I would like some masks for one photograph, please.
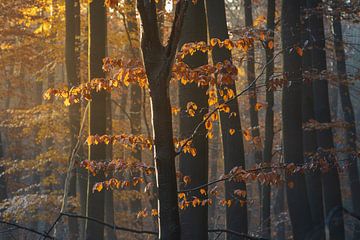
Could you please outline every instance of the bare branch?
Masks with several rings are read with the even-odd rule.
[[[237,236],[242,237],[242,239],[255,240],[267,240],[266,238],[256,237],[251,236],[246,234],[236,232],[231,230],[225,229],[209,229],[208,232],[211,233],[209,232],[220,233],[226,233]]]
[[[15,227],[16,228],[25,230],[29,232],[31,232],[40,236],[44,237],[44,239],[55,239],[55,238],[47,234],[48,233],[43,233],[38,231],[31,228],[26,227],[18,224],[17,223],[13,223],[1,220],[0,219],[0,223]]]
[[[171,32],[166,49],[166,55],[168,59],[174,59],[178,45],[181,36],[182,28],[185,16],[185,15],[189,2],[188,0],[180,0],[176,5],[175,15],[173,23]]]

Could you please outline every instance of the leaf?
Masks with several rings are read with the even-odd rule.
[[[252,137],[251,138],[251,134],[249,130],[244,130],[243,133],[243,135],[246,141],[250,141]]]
[[[151,214],[151,215],[155,217],[158,216],[158,210],[156,209],[152,209]]]
[[[235,129],[229,129],[229,133],[230,135],[234,135],[235,133]]]
[[[179,193],[178,196],[180,199],[184,199],[185,197],[185,193]]]
[[[256,103],[255,106],[255,110],[258,111],[262,109],[264,105],[261,103]]]
[[[274,47],[274,42],[273,41],[269,41],[268,43],[268,47],[269,49],[273,49]]]
[[[303,49],[299,47],[298,48],[297,46],[296,51],[299,56],[303,56]]]
[[[207,194],[206,190],[204,189],[200,189],[200,192],[201,194],[206,196]]]
[[[103,188],[103,184],[101,181],[100,183],[96,183],[93,188],[93,193],[96,189],[96,191],[101,192]]]
[[[212,38],[210,41],[210,44],[213,48],[217,43],[218,45],[218,43],[220,40],[216,38]]]
[[[207,130],[211,130],[213,125],[212,122],[213,121],[207,120],[205,123],[205,127]]]
[[[185,176],[184,175],[183,180],[185,184],[186,185],[190,183],[191,182],[191,178],[189,176]]]

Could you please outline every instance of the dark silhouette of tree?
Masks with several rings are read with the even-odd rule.
[[[185,176],[189,176],[191,180],[188,184],[183,184],[182,188],[185,189],[191,188],[208,182],[208,142],[204,124],[197,135],[192,141],[192,145],[196,150],[196,157],[189,154],[181,154],[179,164],[180,172]],[[186,113],[180,115],[180,132],[181,138],[186,138],[191,135],[193,130],[199,122],[203,120],[204,116],[207,112],[206,109],[208,105],[208,98],[206,94],[207,86],[198,86],[197,83],[189,83],[185,85],[180,82],[179,89],[179,102],[181,107],[186,107],[189,102],[195,103],[199,110],[193,117]],[[186,43],[191,42],[207,41],[206,11],[205,11],[204,0],[200,0],[195,4],[189,4],[183,26],[179,47]],[[182,239],[207,239],[208,235],[207,231],[208,227],[208,205],[194,208],[187,208],[181,211],[180,215],[182,234]],[[207,53],[197,52],[195,54],[187,56],[184,61],[189,67],[194,68],[199,67],[208,63]],[[198,192],[193,195],[202,198],[201,193]]]
[[[302,125],[302,115],[301,111],[302,89],[301,58],[296,50],[300,45],[301,41],[300,36],[300,29],[301,25],[300,18],[300,1],[294,0],[289,1],[283,1],[282,10],[282,38],[284,53],[284,75],[290,83],[283,88],[282,111],[284,163],[303,164]],[[299,173],[291,174],[286,173],[287,186],[286,190],[289,212],[292,225],[293,235],[294,239],[306,239],[307,234],[312,231],[313,225],[312,226],[311,214],[307,196],[305,179],[304,175]]]
[[[238,103],[237,101],[233,101],[229,104],[230,112],[236,113],[232,116],[230,118],[228,113],[220,112],[221,135],[223,144],[224,166],[224,172],[227,173],[236,166],[241,166],[245,168],[245,163],[244,148],[241,123]],[[206,0],[206,6],[209,36],[211,38],[217,38],[223,41],[224,40],[229,38],[227,25],[226,21],[225,4],[224,0]],[[241,206],[239,200],[246,201],[246,198],[241,198],[234,202],[230,207],[226,206],[226,225],[227,229],[243,233],[247,233],[248,229],[247,222],[247,205]],[[224,60],[232,61],[231,52],[225,48],[215,47],[212,51],[213,64],[226,61]],[[225,199],[231,199],[235,190],[240,189],[246,192],[246,185],[243,183],[225,182]],[[236,96],[236,88],[235,83],[225,85],[221,84],[217,86],[218,90],[231,89]],[[228,234],[226,239],[238,239],[240,237]],[[230,134],[229,129],[233,129],[235,130],[234,134]]]
[[[320,5],[322,1],[314,0],[307,0],[307,6],[310,14],[309,17],[309,27],[311,35],[311,46],[312,68],[315,72],[313,77],[314,105],[315,120],[321,123],[327,123],[331,122],[330,108],[329,103],[328,88],[328,84],[327,80],[321,77],[321,72],[327,69],[326,64],[325,37],[323,19],[323,10]],[[342,203],[339,178],[338,172],[336,166],[334,166],[335,156],[325,151],[326,150],[334,148],[333,136],[331,128],[323,130],[317,130],[317,142],[320,153],[325,160],[332,166],[328,171],[322,174],[324,210],[325,210],[325,219],[328,218],[330,212],[337,207],[342,207]],[[329,228],[330,239],[344,239],[344,226],[342,213],[337,214]]]

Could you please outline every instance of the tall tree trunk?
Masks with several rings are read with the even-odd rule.
[[[315,79],[313,83],[314,95],[314,106],[315,120],[321,123],[327,123],[331,122],[330,108],[329,103],[328,88],[328,84],[327,80],[320,77],[321,72],[327,69],[326,64],[325,39],[323,20],[323,13],[320,4],[323,2],[319,0],[307,0],[307,5],[310,12],[309,21],[311,33],[312,47],[312,68],[318,71],[317,79]],[[321,156],[331,165],[330,170],[322,174],[325,214],[326,218],[328,218],[332,210],[337,207],[342,207],[342,203],[339,177],[337,169],[334,165],[334,156],[323,151]],[[329,229],[330,239],[335,239],[337,240],[344,239],[344,225],[342,213],[340,211],[331,222]],[[320,151],[325,150],[333,149],[334,145],[332,131],[330,128],[329,129],[317,131],[317,141]],[[331,219],[326,219],[328,221]]]
[[[302,85],[301,62],[301,58],[295,51],[291,51],[290,48],[295,48],[299,46],[301,41],[300,36],[300,1],[296,0],[291,0],[287,1],[283,1],[282,12],[282,38],[284,53],[284,76],[286,76],[290,84],[283,89],[282,110],[284,163],[303,164],[302,125],[302,114],[299,110],[302,106]],[[306,239],[306,237],[312,230],[312,224],[311,213],[307,197],[305,177],[299,173],[291,174],[286,173],[286,181],[294,187],[286,187],[288,205],[293,232],[294,240]]]
[[[265,117],[265,133],[264,148],[263,157],[264,163],[270,165],[272,160],[273,153],[272,152],[273,148],[274,132],[274,113],[273,109],[274,105],[274,93],[271,89],[267,89],[266,94],[266,99],[267,105]],[[269,184],[262,185],[261,198],[261,223],[262,233],[263,237],[270,237],[271,235],[270,203],[271,197],[271,189]],[[269,41],[274,41],[275,21],[275,15],[276,5],[275,0],[268,0],[267,13],[267,30],[269,33]],[[268,86],[274,73],[274,48],[269,48],[267,43],[265,47],[266,55],[266,64],[268,64],[266,68],[266,85]]]
[[[339,86],[340,98],[344,116],[345,121],[350,125],[346,130],[346,144],[349,149],[346,158],[349,164],[348,172],[349,176],[350,185],[353,208],[353,212],[358,215],[360,214],[360,186],[358,168],[357,145],[356,147],[357,137],[355,115],[351,98],[348,84],[343,82],[347,80],[346,61],[346,57],[344,49],[344,45],[340,13],[337,11],[333,17],[334,43],[336,56],[337,71],[340,81]],[[354,235],[353,239],[360,239],[360,232],[358,227],[354,230]]]
[[[80,84],[80,39],[80,5],[79,0],[66,0],[65,4],[66,10],[66,22],[65,57],[65,62],[69,89]],[[80,109],[81,105],[77,104],[72,104],[69,108],[70,133],[71,143],[71,151],[79,141],[78,136],[80,128],[81,116]],[[77,219],[73,218],[74,219],[69,219],[68,224],[69,229],[70,239],[79,239],[78,230],[79,226],[78,225]],[[69,194],[70,197],[76,197],[76,169],[74,169],[72,177],[70,181],[70,185]]]
[[[307,190],[314,228],[313,236],[317,239],[325,239],[325,228],[322,191],[321,170],[316,168],[314,171],[307,172],[306,175]],[[305,81],[303,84],[302,109],[303,119],[303,123],[306,123],[315,118],[314,113],[314,106],[313,83],[310,81]],[[303,144],[304,158],[306,163],[310,163],[312,160],[311,155],[316,154],[317,148],[316,131],[305,130],[307,131],[303,131]],[[302,0],[302,19],[303,23],[302,34],[302,44],[309,42],[311,38],[309,30],[309,21],[306,16],[307,9],[306,0]],[[311,71],[312,63],[310,45],[306,44],[303,52],[302,71],[304,74]]]
[[[141,115],[142,95],[140,86],[136,84],[132,84],[130,90],[130,113],[131,133],[134,135],[141,135]],[[131,0],[127,0],[126,4],[128,5],[127,20],[128,30],[131,37],[130,41],[138,43],[140,38],[139,35],[140,34],[136,16],[136,7],[135,2]],[[130,205],[131,211],[134,215],[141,210],[141,199],[131,199]],[[133,161],[140,162],[142,161],[142,158],[140,149],[136,149],[130,153]],[[131,48],[132,57],[136,59],[140,59],[140,51],[131,43]],[[132,190],[140,191],[140,184],[132,187]],[[134,171],[133,173],[137,178],[140,174],[140,172]]]
[[[260,138],[260,134],[259,121],[258,113],[255,108],[257,101],[256,84],[253,84],[249,91],[250,118],[251,131],[253,139]],[[251,84],[255,79],[255,49],[254,43],[247,52],[247,76],[248,84]],[[245,26],[249,29],[253,28],[252,2],[252,0],[244,0],[245,22]],[[260,150],[256,146],[255,157],[255,163],[262,163],[262,154]]]
[[[231,113],[236,113],[230,118],[228,113],[220,112],[220,117],[223,147],[224,161],[224,168],[225,174],[229,173],[235,166],[242,166],[245,170],[245,162],[244,149],[240,116],[238,102],[233,100],[229,105]],[[209,38],[217,38],[221,40],[229,39],[225,9],[225,4],[223,0],[207,0],[206,5],[209,34]],[[247,198],[241,198],[234,202],[230,207],[226,206],[226,225],[227,229],[247,234],[248,231],[247,210],[247,205],[241,206],[240,200],[245,202]],[[227,60],[232,61],[231,52],[225,48],[221,48],[215,47],[212,52],[213,63],[215,64]],[[225,199],[232,199],[236,189],[240,189],[246,192],[246,185],[243,183],[236,183],[228,180],[225,184]],[[236,96],[236,88],[235,83],[227,85],[219,85],[217,90],[231,89]],[[226,239],[241,239],[237,236],[228,234]],[[232,136],[229,132],[230,128],[236,130]]]
[[[208,182],[208,139],[207,141],[205,126],[203,125],[198,133],[192,141],[192,145],[196,150],[196,157],[189,154],[180,154],[180,172],[185,176],[190,176],[192,182],[182,185],[183,189],[191,188]],[[188,102],[193,102],[197,105],[199,110],[194,117],[184,114],[180,116],[180,134],[183,139],[191,135],[193,130],[198,123],[202,121],[204,116],[207,112],[208,102],[206,92],[208,88],[201,86],[198,87],[196,83],[191,83],[184,85],[179,82],[179,102],[181,107],[186,106]],[[207,41],[206,14],[204,4],[204,0],[200,0],[195,4],[190,4],[188,8],[183,27],[179,47],[186,43],[191,42]],[[191,207],[182,210],[180,217],[182,229],[182,239],[207,239],[208,235],[207,231],[208,225],[208,207],[207,206],[199,206],[195,208]],[[208,63],[207,53],[198,52],[191,56],[187,56],[183,61],[193,69]],[[193,192],[192,195],[199,198],[203,198],[199,192]]]
[[[106,37],[107,33],[106,18],[106,12],[103,0],[93,0],[89,5],[89,75],[90,79],[105,77],[104,73],[102,70],[102,60],[105,56],[106,50]],[[93,135],[97,134],[100,135],[106,134],[106,116],[107,104],[106,97],[107,93],[103,91],[92,93],[92,100],[90,103],[90,134]],[[87,216],[95,218],[104,221],[104,209],[105,193],[104,191],[98,192],[92,192],[92,189],[95,183],[103,181],[104,177],[103,173],[100,173],[95,176],[88,174],[88,185]],[[104,226],[91,221],[86,221],[86,240],[102,240],[104,237]],[[106,147],[103,143],[98,145],[91,146],[89,159],[96,161],[105,161],[106,157]]]
[[[154,1],[145,2],[143,1],[138,1],[137,6],[143,26],[142,39],[141,44],[143,59],[147,76],[149,83],[151,102],[152,123],[153,129],[154,149],[155,173],[158,191],[158,206],[159,238],[162,240],[181,240],[181,230],[179,216],[176,175],[175,160],[176,155],[173,140],[172,117],[169,90],[169,85],[171,77],[171,73],[179,41],[186,10],[188,5],[187,1],[181,0],[176,3],[175,15],[172,29],[168,43],[165,47],[161,44],[157,21],[156,6]]]

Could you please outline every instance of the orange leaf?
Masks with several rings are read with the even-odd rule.
[[[250,141],[252,137],[251,138],[251,134],[249,130],[244,130],[243,133],[244,137],[246,141]]]
[[[296,51],[299,56],[303,56],[303,49],[299,47],[298,48],[297,46]]]
[[[189,176],[185,176],[184,175],[183,180],[185,184],[186,185],[191,182],[191,178]]]
[[[273,49],[274,48],[274,44],[273,41],[269,41],[268,43],[268,47],[269,49]]]

